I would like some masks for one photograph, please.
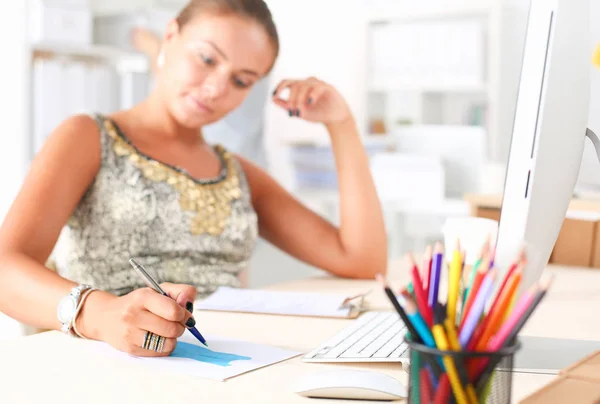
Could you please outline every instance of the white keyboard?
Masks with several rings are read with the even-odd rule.
[[[408,360],[408,347],[404,340],[404,336],[407,330],[404,324],[396,312],[368,312],[361,315],[358,319],[302,358],[303,362],[402,362]]]

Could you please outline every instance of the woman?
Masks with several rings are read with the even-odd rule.
[[[238,107],[216,122],[202,127],[202,137],[208,144],[217,143],[225,147],[228,151],[239,155],[249,160],[253,163],[263,168],[267,166],[265,146],[263,140],[263,123],[264,107],[269,95],[269,78],[265,77],[254,83],[245,99]],[[151,64],[151,70],[154,75],[158,70],[157,62],[161,47],[161,39],[150,30],[143,28],[135,28],[132,33],[132,43],[136,50],[147,56]]]
[[[21,322],[48,329],[58,329],[87,338],[105,341],[120,350],[139,356],[167,356],[174,349],[177,337],[196,323],[190,313],[197,292],[203,297],[221,285],[239,286],[239,274],[246,269],[258,234],[291,255],[340,277],[369,278],[386,270],[386,240],[382,216],[367,161],[351,112],[335,88],[314,78],[282,81],[273,92],[273,101],[294,118],[325,124],[331,137],[339,174],[342,226],[336,228],[300,204],[260,168],[218,146],[210,147],[198,134],[203,126],[218,120],[241,104],[252,86],[271,70],[279,50],[277,33],[268,9],[262,0],[193,0],[166,29],[155,86],[148,98],[131,109],[106,117],[74,116],[58,126],[32,164],[30,171],[0,230],[0,310]],[[131,256],[147,268],[162,284],[169,298],[149,290],[127,263]],[[56,273],[44,265],[54,248],[56,263]],[[149,334],[163,340],[149,349],[143,348]],[[287,102],[277,97],[284,88],[290,90]]]

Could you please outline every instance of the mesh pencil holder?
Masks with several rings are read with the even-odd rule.
[[[511,404],[511,399],[514,356],[520,347],[518,339],[503,349],[493,352],[443,351],[425,346],[421,343],[414,342],[407,336],[405,339],[410,351],[409,378],[409,390],[408,403],[413,404],[480,404]]]

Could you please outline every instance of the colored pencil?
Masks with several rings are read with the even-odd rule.
[[[499,328],[499,324],[496,324],[495,328],[488,327],[490,321],[501,321],[503,320],[496,317],[501,315],[498,311],[498,305],[501,303],[509,303],[507,302],[501,302],[501,299],[505,299],[506,297],[504,292],[509,282],[513,280],[513,275],[518,269],[522,270],[526,262],[523,249],[520,254],[519,259],[512,264],[504,279],[488,312],[490,314],[486,318],[475,331],[471,342],[467,349],[472,350],[477,350],[484,349],[489,339],[495,332]],[[502,312],[503,314],[507,308],[506,306]],[[490,315],[494,314],[494,318]]]
[[[467,347],[470,341],[474,331],[478,324],[485,307],[486,302],[492,292],[494,282],[496,275],[496,270],[492,269],[486,275],[480,287],[474,300],[473,305],[466,318],[459,335],[460,346]]]
[[[502,324],[504,312],[506,311],[513,295],[519,286],[521,279],[521,268],[512,273],[509,280],[503,285],[505,286],[496,300],[496,304],[491,307],[487,315],[478,328],[481,332],[476,332],[474,338],[476,338],[474,348],[476,351],[485,350],[491,337],[495,334]]]
[[[468,404],[469,402],[465,391],[458,374],[454,360],[451,356],[445,355],[442,359],[455,397],[458,404]],[[438,349],[442,351],[449,351],[449,343],[443,325],[443,320],[439,317],[443,317],[437,313],[441,310],[434,310],[434,325],[432,329],[432,332]]]
[[[419,335],[417,331],[408,317],[406,313],[398,301],[394,293],[387,284],[383,275],[379,274],[376,277],[377,281],[384,287],[384,290],[388,298],[404,323],[411,335],[415,340],[420,340]]]
[[[489,349],[496,351],[503,348],[514,342],[517,336],[545,296],[553,281],[553,276],[542,282],[541,286],[533,289],[524,295],[513,313],[494,338],[490,342]],[[494,361],[490,361],[481,373],[480,382],[490,377],[495,367],[497,366],[500,359]],[[479,370],[486,365],[480,365]]]
[[[491,250],[490,259],[490,266],[488,267],[493,268],[495,265],[495,261],[496,249],[494,246]]]
[[[414,321],[419,322],[418,318],[414,319],[410,317],[417,311],[416,306],[411,296],[405,288],[400,291],[399,302],[403,308],[408,318],[411,322],[419,340],[429,347],[434,348],[436,347],[434,340],[429,338],[432,334],[421,319],[419,327],[416,327]],[[424,355],[426,361],[429,366],[429,369],[433,372],[432,379],[435,385],[444,371],[442,367],[441,357],[437,362],[431,355]],[[425,340],[420,336],[420,332],[425,333]]]
[[[511,332],[515,328],[521,317],[523,317],[527,310],[533,302],[539,288],[537,284],[526,291],[520,299],[509,319],[504,323],[498,332],[490,341],[487,347],[486,351],[496,351],[505,345]],[[474,361],[470,363],[468,369],[470,380],[473,381],[478,377],[489,362],[489,359],[483,359]]]
[[[519,252],[519,256],[517,260],[511,264],[496,295],[496,298],[490,308],[490,311],[493,311],[498,303],[498,300],[514,272],[519,268],[523,268],[526,264],[526,260],[524,248]]]
[[[417,305],[420,313],[423,319],[427,325],[427,327],[431,327],[433,324],[433,314],[428,304],[427,297],[424,290],[421,278],[419,272],[418,268],[411,254],[407,254],[406,259],[410,268],[413,281],[413,287]]]
[[[462,266],[463,264],[459,241],[457,239],[457,244],[453,254],[452,262],[450,263],[448,288],[447,307],[447,317],[452,323],[456,324],[456,308],[458,300],[460,282],[462,271]]]
[[[489,245],[491,237],[489,235],[488,238],[484,244],[479,256],[472,268],[470,274],[465,290],[463,294],[463,299],[462,306],[463,310],[461,312],[461,317],[464,318],[465,314],[464,309],[469,292],[473,285],[477,271],[485,258],[487,258],[489,251]]]
[[[478,293],[480,287],[489,269],[489,261],[485,258],[480,265],[478,269],[472,286],[469,291],[466,304],[463,308],[463,312],[461,322],[459,328],[461,332],[472,305]]]
[[[423,288],[428,299],[429,296],[429,284],[431,276],[432,258],[432,248],[429,244],[426,249],[423,264]]]
[[[434,310],[438,301],[439,285],[443,260],[443,249],[440,243],[436,243],[434,250],[434,254],[432,260],[432,265],[431,276],[429,286],[428,305]]]
[[[426,345],[433,348],[436,346],[432,335],[430,330],[422,317],[417,309],[417,306],[411,298],[403,296],[403,301],[400,302],[403,307],[406,314],[408,318],[412,323],[418,335],[424,343]]]
[[[552,276],[542,282],[538,290],[536,291],[531,304],[527,306],[523,315],[519,319],[516,325],[508,335],[505,342],[509,342],[516,337],[521,330],[529,319],[541,301],[545,296],[553,281],[554,277]],[[498,334],[498,338],[503,336],[499,330]]]
[[[381,274],[376,275],[377,280],[384,288],[385,293],[407,328],[413,341],[418,342],[422,342],[422,341],[416,329],[411,322],[408,317],[405,311],[400,304],[397,299],[395,295]],[[430,357],[425,355],[426,361],[429,365],[438,381],[442,372],[443,372],[438,362],[437,362]]]
[[[447,373],[443,373],[440,379],[439,385],[434,398],[434,404],[447,404],[451,393],[451,388],[449,378]]]
[[[477,396],[474,388],[472,384],[470,383],[468,374],[466,369],[464,365],[461,361],[455,361],[461,382],[465,386],[468,399],[471,403],[477,404]],[[462,348],[460,344],[456,330],[455,324],[451,322],[451,321],[448,317],[444,322],[445,329],[448,337],[449,344],[451,349],[455,351],[461,351]]]
[[[420,379],[421,401],[424,403],[428,404],[432,402],[433,392],[434,391],[433,384],[430,379],[429,375],[426,368],[420,368]]]

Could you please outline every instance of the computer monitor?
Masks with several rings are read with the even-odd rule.
[[[501,270],[506,270],[515,259],[521,247],[525,244],[527,255],[531,258],[524,272],[520,292],[524,290],[538,280],[548,262],[571,200],[579,171],[587,128],[590,93],[591,50],[589,17],[591,0],[531,0],[527,32],[510,151],[507,168],[496,250],[496,265]],[[589,136],[595,137],[590,131]]]

